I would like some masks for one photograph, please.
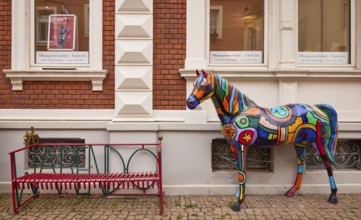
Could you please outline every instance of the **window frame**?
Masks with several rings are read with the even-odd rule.
[[[263,12],[264,20],[264,32],[263,41],[264,47],[262,53],[263,51],[263,63],[255,64],[250,63],[228,64],[227,63],[221,64],[215,64],[210,62],[210,10],[215,7],[218,7],[216,6],[211,6],[210,4],[210,0],[207,0],[206,5],[206,31],[206,62],[208,67],[211,68],[228,68],[228,67],[232,68],[253,67],[258,68],[256,67],[263,68],[268,67],[269,63],[268,57],[269,55],[269,44],[267,38],[268,40],[269,32],[269,19],[268,14],[269,8],[269,4],[267,0],[263,0],[264,2],[264,14]],[[224,13],[222,8],[222,14]]]
[[[108,71],[103,69],[103,56],[102,58],[103,44],[102,39],[103,29],[102,25],[103,21],[103,10],[102,12],[103,5],[102,1],[89,1],[89,24],[90,28],[89,45],[89,65],[75,65],[71,64],[67,65],[32,65],[34,53],[35,31],[34,25],[35,19],[35,0],[24,1],[12,0],[12,57],[10,70],[4,70],[6,77],[11,80],[12,90],[23,90],[23,81],[91,81],[93,86],[92,91],[103,91],[102,85]]]

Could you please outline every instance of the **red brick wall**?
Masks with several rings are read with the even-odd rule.
[[[186,54],[186,0],[154,0],[154,48],[153,61],[154,65],[153,70],[153,108],[158,110],[167,109],[172,110],[185,109],[186,89],[185,79],[181,78],[178,70],[184,67],[184,62]]]
[[[27,81],[23,83],[23,91],[13,91],[10,80],[6,78],[2,69],[11,69],[11,0],[0,0],[0,20],[2,25],[0,27],[0,108],[20,108],[43,109],[114,109],[114,17],[115,5],[114,0],[103,0],[103,68],[109,71],[103,83],[103,91],[92,91],[92,86],[90,81],[84,82],[47,82]]]
[[[0,0],[0,24],[1,22],[0,29],[0,108],[8,108],[11,97],[8,93],[9,90],[11,90],[11,86],[10,81],[5,79],[5,75],[2,70],[5,69],[9,69],[11,64],[11,7],[11,0]]]
[[[23,91],[12,91],[10,80],[6,78],[2,69],[11,69],[11,0],[0,0],[0,20],[2,24],[0,30],[0,108],[62,109],[114,109],[114,17],[115,5],[114,0],[103,0],[103,68],[109,71],[103,83],[103,91],[92,91],[91,82],[45,82],[29,81],[23,82]],[[154,53],[153,60],[154,64],[153,71],[153,109],[185,109],[185,101],[186,95],[185,80],[181,78],[178,70],[184,68],[186,37],[186,0],[154,0]]]

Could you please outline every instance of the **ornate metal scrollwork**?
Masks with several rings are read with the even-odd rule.
[[[233,157],[233,154],[228,143],[225,139],[212,139],[212,170],[235,170],[236,168],[235,161]],[[270,148],[249,148],[248,152],[247,165],[247,169],[254,170],[271,170],[271,152]]]
[[[60,166],[64,167],[85,167],[86,152],[85,147],[79,147],[71,146],[71,144],[67,145],[65,143],[85,143],[84,139],[76,138],[41,138],[35,133],[35,129],[31,126],[31,130],[25,132],[24,139],[25,145],[53,143],[54,144],[59,143],[63,143],[65,144],[60,146],[59,145],[39,146],[35,146],[28,149],[27,156],[27,163],[29,168],[37,167],[41,166],[45,168],[55,168]]]
[[[337,145],[336,149],[335,158],[336,162],[333,166],[334,169],[354,169],[361,170],[361,140],[340,140]],[[323,169],[324,167],[322,159],[320,158],[312,147],[313,146],[307,146],[307,156],[306,165],[307,169]]]
[[[38,168],[43,163],[43,167],[50,168],[55,167],[59,167],[62,162],[62,168],[69,167],[75,167],[73,166],[85,167],[85,154],[86,152],[85,147],[63,146],[39,146],[41,147],[36,147],[29,149],[28,154],[28,164],[29,168],[33,168],[35,164]],[[78,161],[76,161],[76,156],[74,155],[78,155],[77,158]]]

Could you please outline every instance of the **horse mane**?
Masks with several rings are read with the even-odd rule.
[[[232,115],[237,115],[241,112],[247,111],[250,107],[258,107],[258,105],[251,99],[231,84],[225,79],[217,74],[212,74],[214,75],[215,89],[215,93],[212,99],[215,105],[217,111],[219,114],[219,109],[223,114]]]

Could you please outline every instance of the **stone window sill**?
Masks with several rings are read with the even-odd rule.
[[[24,81],[92,81],[92,91],[103,91],[102,85],[107,73],[107,70],[3,70],[5,73],[7,78],[11,79],[12,90],[23,90],[23,85],[22,87]]]

